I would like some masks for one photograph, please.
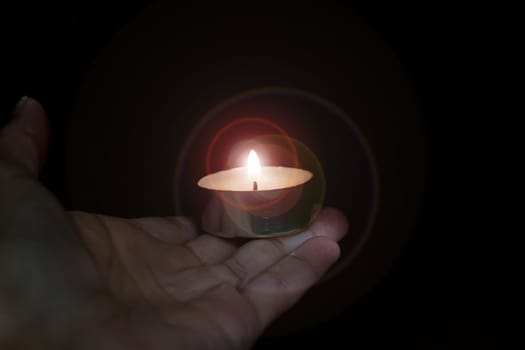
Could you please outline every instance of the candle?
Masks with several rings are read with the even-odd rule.
[[[220,191],[265,191],[282,189],[300,185],[306,182],[312,178],[313,174],[306,170],[295,168],[275,166],[261,166],[257,155],[255,151],[251,149],[247,161],[247,166],[222,171],[206,176],[199,180],[198,185],[203,188]]]
[[[259,159],[255,151],[251,150],[246,161],[246,166],[221,171],[205,176],[198,181],[198,186],[214,192],[219,196],[227,215],[235,225],[235,232],[210,232],[218,235],[253,237],[272,237],[290,234],[298,232],[310,224],[320,208],[320,204],[305,190],[305,185],[312,179],[313,175],[310,171],[297,168],[277,166],[261,166]]]

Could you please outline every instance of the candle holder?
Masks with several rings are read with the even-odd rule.
[[[324,176],[321,166],[314,155],[299,141],[278,135],[266,136],[252,141],[249,146],[257,148],[261,151],[267,150],[268,158],[276,158],[286,165],[294,165],[294,167],[286,166],[262,166],[254,175],[254,170],[247,167],[241,167],[220,171],[203,177],[197,184],[213,193],[221,203],[221,211],[222,223],[219,227],[208,224],[203,216],[203,229],[209,233],[224,237],[266,238],[290,235],[301,232],[309,226],[316,217],[322,207],[324,196]],[[289,154],[283,158],[282,154]]]
[[[279,190],[257,191],[253,192],[247,191],[221,191],[217,194],[222,198],[223,208],[228,217],[234,222],[236,230],[224,231],[223,235],[232,236],[253,237],[257,238],[281,236],[295,234],[307,228],[317,215],[321,206],[308,183],[294,187]]]

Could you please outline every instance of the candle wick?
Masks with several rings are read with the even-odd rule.
[[[253,190],[256,191],[257,191],[258,187],[258,185],[256,181],[253,181]]]

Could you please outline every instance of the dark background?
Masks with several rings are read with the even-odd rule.
[[[422,208],[413,234],[401,256],[387,275],[364,297],[338,317],[307,332],[291,336],[261,340],[257,348],[269,348],[275,346],[347,348],[360,349],[384,346],[433,349],[464,348],[486,345],[489,339],[500,346],[520,329],[522,322],[514,319],[523,313],[523,303],[516,284],[520,275],[516,257],[503,240],[507,237],[487,224],[493,211],[480,210],[487,205],[499,206],[480,193],[490,192],[490,185],[479,179],[483,170],[478,168],[480,156],[486,149],[485,142],[495,142],[479,136],[478,127],[481,122],[473,103],[482,103],[475,93],[481,72],[479,60],[482,53],[475,50],[473,44],[481,35],[482,25],[472,20],[476,12],[462,12],[457,6],[442,3],[398,1],[386,4],[376,1],[344,1],[376,31],[394,51],[413,83],[421,102],[428,143],[428,177]],[[41,179],[68,208],[70,204],[65,178],[66,127],[78,88],[95,57],[116,31],[142,10],[150,1],[82,1],[71,2],[61,1],[29,2],[1,7],[2,30],[0,83],[3,91],[0,107],[0,119],[3,124],[7,120],[16,101],[25,94],[40,100],[50,115],[53,133],[48,160]]]

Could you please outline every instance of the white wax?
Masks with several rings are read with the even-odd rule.
[[[257,181],[257,191],[276,190],[297,186],[305,183],[312,178],[313,174],[306,170],[295,168],[272,166],[261,166],[260,171],[257,175],[251,175],[247,167],[242,167],[221,171],[206,176],[197,181],[200,187],[212,190],[227,191],[253,191],[253,182]]]

